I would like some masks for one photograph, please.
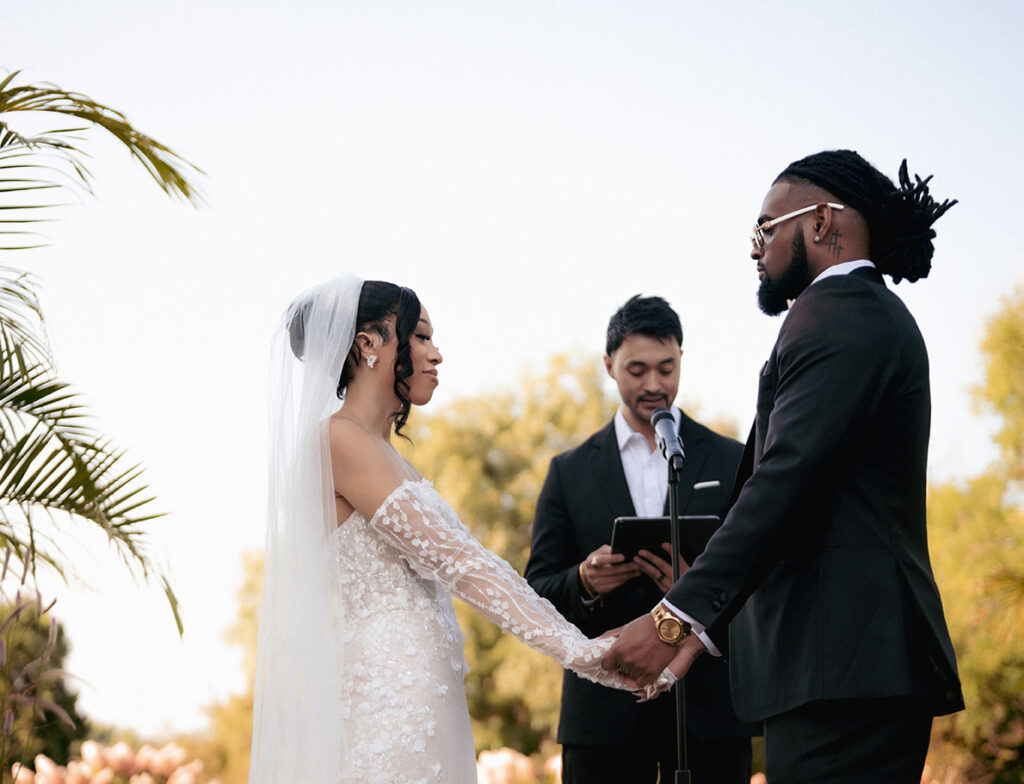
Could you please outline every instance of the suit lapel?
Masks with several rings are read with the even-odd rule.
[[[751,427],[733,486],[729,506],[734,505],[745,482],[752,475],[756,440],[756,421]]]
[[[601,431],[592,443],[591,452],[591,460],[593,475],[604,499],[606,509],[612,512],[612,516],[635,516],[636,514],[623,469],[613,421]],[[623,510],[622,514],[617,510]]]

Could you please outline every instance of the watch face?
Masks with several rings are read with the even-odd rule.
[[[666,641],[671,642],[677,641],[681,635],[682,629],[682,625],[677,619],[669,617],[670,618],[663,618],[658,625],[659,636]]]

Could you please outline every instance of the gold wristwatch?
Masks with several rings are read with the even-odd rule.
[[[681,644],[692,633],[690,624],[678,618],[669,611],[664,605],[659,603],[651,612],[655,622],[658,636],[661,641],[674,646]]]

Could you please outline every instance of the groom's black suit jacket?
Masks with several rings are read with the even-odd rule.
[[[578,447],[553,458],[537,505],[531,552],[525,575],[531,586],[591,638],[649,611],[663,596],[651,580],[643,574],[604,596],[600,602],[586,605],[578,574],[579,563],[591,552],[610,542],[614,517],[636,515],[625,477],[613,423],[608,424]],[[661,732],[674,739],[675,713],[672,695],[664,696],[650,703],[638,704],[632,694],[596,685],[567,671],[564,676],[558,742],[577,745],[623,745]],[[679,514],[725,516],[742,450],[741,444],[711,431],[683,414],[679,432],[687,455],[679,482]],[[750,736],[752,729],[738,721],[730,705],[727,665],[709,656],[698,661],[686,687],[689,727],[700,736],[713,738]],[[694,484],[715,482],[719,485],[694,489]]]
[[[702,556],[668,593],[667,600],[705,625],[720,649],[730,645],[731,687],[737,713],[750,721],[768,718],[813,701],[906,696],[925,698],[936,716],[963,708],[955,660],[928,554],[925,512],[927,446],[931,419],[927,352],[917,325],[900,299],[887,289],[874,268],[860,268],[847,275],[826,278],[808,287],[792,306],[760,378],[756,419],[737,483],[737,500]]]

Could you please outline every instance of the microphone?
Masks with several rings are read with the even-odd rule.
[[[666,408],[659,408],[654,410],[650,420],[655,430],[657,444],[672,469],[676,471],[681,471],[686,456],[677,430],[675,421],[670,410]]]

